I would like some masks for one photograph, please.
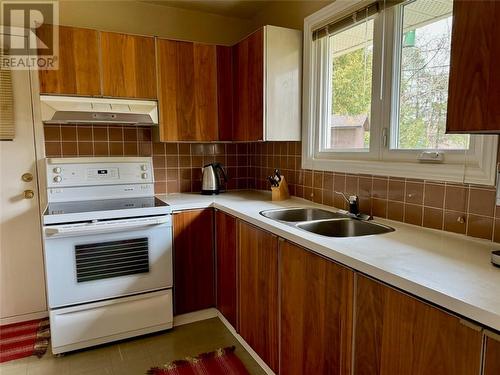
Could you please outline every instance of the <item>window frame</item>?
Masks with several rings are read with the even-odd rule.
[[[329,85],[329,79],[323,79],[330,69],[328,59],[323,58],[328,42],[328,37],[313,42],[312,31],[331,22],[346,16],[358,9],[373,3],[373,0],[347,0],[333,3],[306,18],[304,22],[304,40],[303,123],[302,168],[318,170],[391,176],[487,185],[495,185],[498,141],[497,136],[471,135],[469,150],[443,150],[445,161],[439,164],[421,163],[416,158],[423,150],[390,149],[392,124],[395,114],[394,99],[399,100],[399,91],[395,92],[395,78],[397,74],[395,53],[397,49],[396,26],[396,10],[401,10],[400,5],[386,9],[385,20],[382,13],[375,17],[374,31],[371,130],[369,151],[341,151],[323,150],[321,144],[326,126],[322,126],[328,116],[329,101],[325,101],[325,85]]]

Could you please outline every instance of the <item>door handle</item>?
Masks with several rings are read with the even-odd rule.
[[[24,193],[24,198],[27,199],[33,199],[34,197],[34,191],[32,190],[25,190]]]
[[[33,175],[30,173],[24,173],[21,177],[24,182],[31,182],[33,179]]]

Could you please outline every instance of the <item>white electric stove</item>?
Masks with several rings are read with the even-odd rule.
[[[156,331],[171,328],[173,320],[172,305],[172,243],[171,210],[168,205],[154,197],[154,184],[151,158],[138,157],[123,158],[63,158],[46,160],[47,195],[48,206],[43,216],[43,228],[48,301],[51,325],[52,349],[55,354]]]

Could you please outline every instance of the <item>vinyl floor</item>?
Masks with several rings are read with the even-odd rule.
[[[0,364],[0,375],[7,375],[136,375],[145,374],[150,367],[159,366],[174,360],[196,355],[205,352],[212,351],[220,347],[236,345],[236,353],[252,375],[264,375],[265,373],[239,343],[218,318],[214,318],[177,327],[172,330],[131,339],[84,350],[76,351],[57,358],[52,355],[50,348],[42,358],[30,357]]]

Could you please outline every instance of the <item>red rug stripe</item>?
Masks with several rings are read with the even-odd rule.
[[[36,339],[37,337],[37,332],[30,332],[30,333],[17,336],[7,337],[8,338],[3,337],[1,338],[0,343],[0,347],[11,345],[21,341]]]
[[[42,356],[48,348],[48,338],[51,336],[48,328],[48,319],[31,321],[0,326],[0,363],[29,356],[34,355]]]
[[[234,353],[235,348],[233,346],[213,352],[201,354],[191,360],[178,360],[164,366],[164,368],[151,368],[148,372],[148,374],[155,375],[250,375],[240,360]]]

